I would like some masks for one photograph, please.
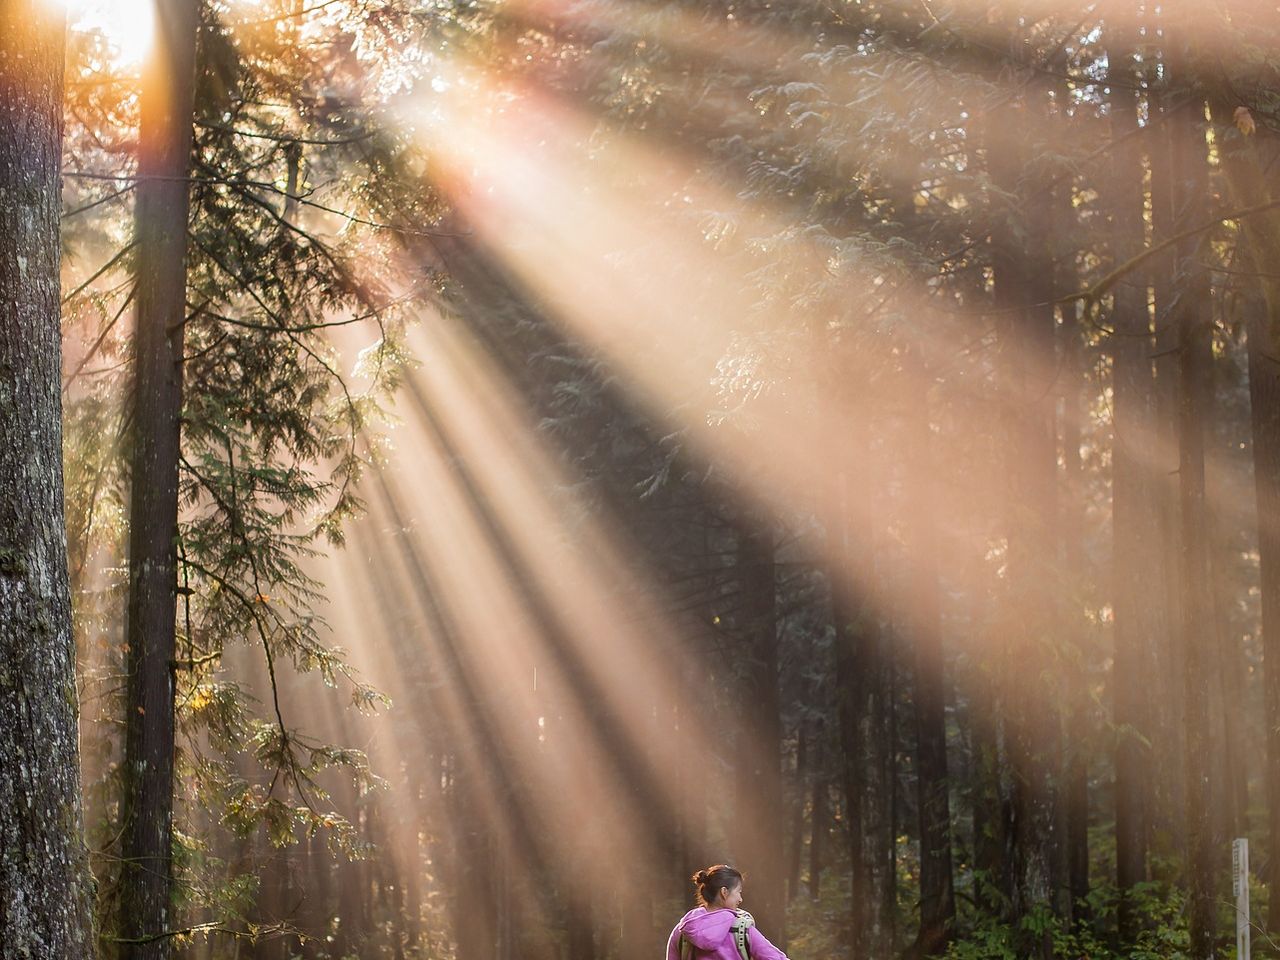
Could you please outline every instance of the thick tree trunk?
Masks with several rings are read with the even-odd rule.
[[[126,620],[127,684],[123,849],[119,927],[127,941],[123,955],[130,960],[162,960],[170,955],[171,904],[174,729],[173,668],[175,634],[176,556],[183,338],[186,284],[185,263],[198,9],[196,0],[165,0],[158,4],[154,48],[143,75],[136,215],[137,248],[135,365],[129,556],[129,594]]]
[[[1150,679],[1155,663],[1153,648],[1156,625],[1152,615],[1160,606],[1151,600],[1151,570],[1159,568],[1158,537],[1152,470],[1155,461],[1150,319],[1145,282],[1141,274],[1117,285],[1114,294],[1111,323],[1113,441],[1112,446],[1112,591],[1114,618],[1115,813],[1117,885],[1121,893],[1119,921],[1122,940],[1130,943],[1136,931],[1129,891],[1146,879],[1152,775],[1149,744],[1151,740]],[[1111,262],[1116,267],[1140,253],[1145,244],[1143,166],[1138,130],[1137,69],[1128,41],[1133,39],[1124,33],[1110,47],[1113,157],[1106,199],[1111,212]]]
[[[905,397],[907,425],[902,439],[908,456],[905,507],[910,574],[910,608],[903,611],[904,622],[910,631],[913,654],[913,697],[916,731],[917,807],[920,843],[920,925],[914,950],[920,958],[943,952],[954,932],[956,910],[953,879],[946,732],[945,664],[942,639],[934,471],[931,449],[928,401],[923,387],[917,387],[921,396]],[[911,377],[913,384],[927,383],[926,376]]]
[[[64,14],[54,5],[26,0],[0,0],[0,253],[0,475],[6,479],[0,502],[0,771],[0,957],[85,960],[95,955],[90,915],[91,883],[83,840],[77,734],[77,701],[63,499],[61,407],[60,256],[59,222]]]

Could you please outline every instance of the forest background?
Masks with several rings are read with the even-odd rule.
[[[0,956],[55,958],[635,958],[655,955],[690,900],[692,871],[725,860],[747,872],[746,905],[794,958],[1235,957],[1231,840],[1252,841],[1253,955],[1280,949],[1280,475],[1280,8],[1261,0],[1001,4],[979,0],[157,0],[59,8],[47,0],[0,0],[0,255],[1,610]]]

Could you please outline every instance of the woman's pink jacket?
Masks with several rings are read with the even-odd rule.
[[[667,947],[666,960],[680,960],[680,939],[682,935],[694,946],[694,960],[741,960],[736,947],[731,930],[735,915],[734,911],[727,909],[708,910],[699,906],[685,915],[672,931]],[[753,925],[748,931],[749,952],[752,960],[787,960],[785,954],[767,940]]]

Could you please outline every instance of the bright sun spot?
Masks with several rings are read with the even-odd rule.
[[[151,44],[154,26],[154,0],[64,0],[68,13],[69,29],[79,32],[101,31],[114,50],[114,59],[121,64],[139,63],[145,56]]]

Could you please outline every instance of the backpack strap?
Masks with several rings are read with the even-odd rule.
[[[731,929],[733,934],[735,945],[742,960],[750,960],[750,954],[748,934],[748,930],[756,924],[751,914],[744,910],[737,910],[735,919]]]
[[[680,960],[693,960],[693,944],[682,935],[679,939],[679,948]]]

